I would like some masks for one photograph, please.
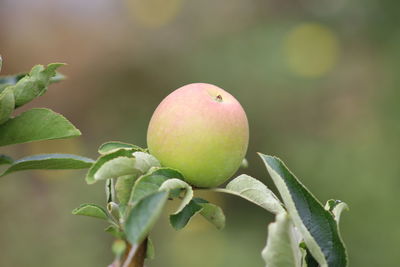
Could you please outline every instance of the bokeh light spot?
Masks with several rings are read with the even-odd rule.
[[[153,28],[158,28],[163,26],[169,23],[176,17],[180,10],[183,4],[183,0],[126,0],[126,4],[134,20],[141,25],[146,27]]]
[[[286,61],[290,70],[297,75],[305,77],[316,78],[325,74],[334,67],[337,61],[339,52],[339,44],[338,39],[334,33],[327,27],[316,23],[302,23],[291,30],[285,40],[284,47],[285,51]]]

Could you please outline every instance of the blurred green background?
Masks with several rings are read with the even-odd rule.
[[[251,133],[248,155],[250,166],[245,172],[259,179],[275,190],[256,152],[279,155],[321,201],[336,197],[348,203],[352,210],[343,214],[341,224],[342,234],[348,248],[351,266],[397,266],[399,261],[398,246],[400,239],[398,204],[400,181],[399,146],[400,122],[399,118],[400,80],[400,2],[392,0],[220,0],[113,0],[82,1],[78,0],[1,0],[0,5],[0,52],[4,60],[2,75],[26,71],[36,64],[45,64],[56,61],[69,63],[61,71],[68,76],[68,80],[52,86],[46,95],[29,104],[26,108],[46,106],[65,115],[83,132],[83,137],[68,140],[45,142],[2,148],[0,152],[19,157],[35,153],[56,152],[75,153],[95,158],[98,145],[107,140],[118,140],[146,146],[146,128],[153,111],[161,100],[174,89],[191,82],[206,82],[216,84],[236,96],[247,112]],[[107,225],[91,218],[75,217],[69,212],[83,202],[104,203],[103,185],[86,186],[83,171],[36,172],[16,173],[0,180],[0,266],[105,266],[111,262],[111,238],[101,230]],[[147,263],[151,267],[220,267],[265,266],[259,254],[266,242],[267,226],[274,218],[265,211],[232,196],[210,194],[205,197],[225,207],[227,219],[227,228],[219,232],[201,218],[197,218],[184,230],[177,232],[170,227],[165,214],[152,234],[156,249],[156,259]]]

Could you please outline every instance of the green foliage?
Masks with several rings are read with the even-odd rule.
[[[26,75],[21,79],[14,85],[10,86],[14,92],[15,102],[15,107],[19,107],[29,102],[35,98],[42,95],[46,92],[47,88],[50,83],[52,77],[56,76],[56,69],[65,64],[62,63],[53,63],[45,67],[41,65],[37,65],[33,67],[29,74]]]
[[[81,135],[80,131],[63,116],[48,109],[42,108],[36,108],[28,110],[13,118],[11,118],[14,109],[19,107],[44,94],[49,84],[63,79],[62,75],[56,72],[56,69],[63,65],[62,63],[53,63],[45,67],[41,65],[35,65],[29,73],[20,74],[12,76],[0,77],[0,146],[12,145],[37,141],[75,137]],[[16,161],[5,155],[0,155],[0,165],[5,164],[11,165],[0,175],[1,176],[24,170],[43,169],[78,169],[87,168],[91,166],[93,162],[91,159],[73,155],[63,154],[49,154],[45,155],[38,155],[26,157]]]
[[[24,143],[36,141],[66,138],[79,136],[81,134],[79,130],[74,127],[65,117],[48,109],[40,108],[36,108],[27,111],[14,118],[10,119],[5,123],[0,126],[0,146]]]
[[[97,205],[93,204],[83,204],[79,207],[77,208],[72,211],[72,214],[76,215],[80,215],[98,218],[101,219],[107,220],[108,218],[107,212],[101,207]]]
[[[176,178],[183,179],[182,174],[175,170],[170,168],[163,167],[161,168],[154,168],[150,169],[148,173],[140,177],[136,182],[132,189],[130,197],[130,202],[132,206],[141,199],[153,193],[158,191],[160,186],[168,179]]]
[[[278,158],[260,154],[270,174],[282,197],[288,212],[294,224],[304,238],[304,241],[312,255],[321,267],[334,267],[332,266],[342,267],[347,266],[347,257],[345,248],[340,236],[338,226],[332,214],[324,208],[321,204],[297,179]]]
[[[349,208],[347,204],[346,203],[339,200],[335,200],[331,199],[332,200],[328,200],[325,206],[325,209],[331,212],[332,212],[333,215],[338,224],[340,220],[340,216],[343,210],[349,210]]]
[[[89,168],[86,178],[88,185],[105,179],[106,208],[93,204],[84,204],[72,211],[74,215],[90,216],[108,221],[110,225],[104,230],[117,238],[112,248],[118,263],[126,252],[126,241],[136,247],[147,239],[147,258],[154,257],[154,248],[148,236],[155,223],[160,216],[168,199],[178,198],[180,202],[179,207],[170,216],[170,223],[175,230],[183,229],[196,214],[200,214],[218,229],[223,229],[225,225],[225,215],[220,207],[203,199],[194,197],[195,192],[191,185],[186,182],[184,176],[177,170],[161,166],[158,160],[144,149],[132,144],[114,141],[101,144],[98,150],[100,156],[96,161],[83,157],[66,154],[47,154],[30,156],[15,161],[7,155],[0,155],[0,165],[9,165],[0,176],[19,171],[41,169],[78,169]],[[254,178],[244,174],[237,177],[227,184],[226,188],[215,188],[210,191],[233,194],[249,201],[276,215],[276,222],[270,224],[268,241],[262,255],[268,267],[309,267],[313,266],[328,267],[347,267],[347,257],[345,248],[340,236],[338,224],[342,210],[349,209],[343,201],[329,200],[324,208],[321,204],[298,180],[278,158],[260,154],[282,198],[284,204],[262,183]],[[34,66],[29,73],[5,77],[0,77],[0,146],[4,146],[30,142],[79,136],[80,132],[63,116],[45,108],[37,108],[26,111],[13,118],[12,114],[15,109],[44,94],[51,83],[62,80],[63,76],[55,71],[64,64],[54,63],[45,67],[41,65]],[[248,167],[247,160],[241,166]]]
[[[171,178],[162,183],[159,189],[159,191],[164,191],[171,192],[172,194],[178,190],[178,192],[182,191],[186,191],[183,198],[181,198],[181,203],[179,207],[174,213],[175,214],[179,213],[191,200],[193,197],[193,190],[191,186],[185,182],[179,179],[175,178]]]
[[[147,242],[146,255],[146,259],[150,259],[148,260],[154,259],[155,255],[155,250],[154,245],[151,239],[152,238],[147,238]]]
[[[15,161],[12,158],[6,155],[0,155],[0,165],[12,164]]]
[[[128,216],[125,225],[126,237],[129,242],[134,245],[139,245],[146,237],[149,233],[158,218],[161,214],[163,208],[167,200],[168,196],[168,192],[164,191],[160,191],[152,194],[142,199],[133,207]]]
[[[98,148],[98,152],[103,155],[106,154],[110,153],[119,149],[132,149],[136,151],[140,151],[145,152],[145,150],[135,145],[127,143],[116,141],[110,141],[103,144]]]
[[[11,88],[6,88],[6,89],[0,92],[0,125],[7,121],[11,115],[14,110],[15,104],[15,100],[13,92]]]
[[[105,230],[118,238],[124,238],[133,245],[138,245],[147,238],[156,221],[160,216],[168,199],[180,198],[180,205],[170,216],[170,222],[172,227],[177,230],[184,228],[195,215],[200,214],[218,229],[223,229],[225,225],[225,215],[220,207],[203,199],[194,197],[194,191],[191,185],[185,182],[185,178],[179,171],[165,167],[160,167],[158,160],[135,145],[112,141],[104,144],[99,148],[100,156],[90,169],[86,178],[89,183],[106,179],[106,188],[107,210],[115,222]],[[328,201],[325,210],[315,198],[289,171],[279,159],[260,154],[266,165],[268,170],[282,197],[284,204],[262,183],[254,178],[244,174],[237,177],[227,184],[226,188],[207,189],[214,192],[229,193],[243,198],[267,210],[276,215],[276,222],[270,224],[267,245],[262,253],[268,267],[292,266],[299,267],[313,266],[316,261],[322,267],[346,266],[347,261],[345,249],[339,235],[337,223],[334,218],[339,219],[341,211],[348,207],[345,203],[332,200]],[[113,203],[117,197],[119,204]],[[117,179],[115,185],[112,179]]]
[[[214,204],[208,202],[208,201],[201,198],[193,198],[179,213],[175,213],[170,216],[170,224],[175,230],[179,230],[183,228],[188,224],[192,217],[199,213],[219,230],[223,229],[225,225],[225,216],[221,208]]]
[[[282,212],[284,210],[279,200],[269,188],[265,185],[256,179],[247,175],[243,174],[234,179],[228,183],[225,189],[214,189],[214,191],[227,193],[239,196],[275,214]]]
[[[92,184],[96,182],[95,174],[96,176],[96,174],[101,168],[104,164],[111,160],[119,157],[134,158],[133,153],[133,152],[137,150],[120,149],[115,151],[114,151],[104,155],[100,156],[96,161],[91,167],[88,172],[86,176],[86,181],[88,184]]]
[[[222,230],[225,226],[225,216],[222,209],[218,206],[214,204],[206,202],[207,203],[202,203],[198,204],[203,208],[200,212],[201,215],[218,229],[218,230]]]
[[[159,161],[149,154],[144,152],[138,151],[142,149],[135,146],[135,148],[122,148],[110,150],[110,152],[106,154],[101,155],[89,170],[86,177],[86,181],[88,184],[92,184],[100,180],[103,180],[111,178],[115,178],[127,175],[132,175],[137,176],[141,174],[145,173],[153,166],[160,166]]]
[[[36,155],[23,158],[10,163],[12,165],[8,169],[1,174],[0,177],[14,172],[26,170],[35,170],[40,169],[44,170],[78,169],[83,169],[87,168],[91,166],[94,160],[88,158],[67,154],[43,154],[41,155]]]
[[[114,237],[118,239],[125,238],[124,235],[123,231],[117,226],[113,225],[109,225],[108,227],[104,229],[104,231],[109,233]]]
[[[116,195],[121,205],[126,205],[129,201],[129,200],[131,193],[132,188],[134,185],[135,181],[138,177],[138,175],[127,175],[119,177],[118,176],[115,186]]]
[[[292,234],[292,224],[288,214],[285,212],[281,212],[276,217],[276,222],[270,224],[268,228],[268,238],[266,246],[262,252],[262,256],[266,263],[266,267],[300,267],[299,252],[295,241]]]
[[[188,224],[192,217],[198,213],[202,210],[202,206],[201,206],[197,203],[203,201],[202,199],[193,198],[183,209],[179,213],[173,214],[170,217],[170,223],[172,227],[176,230],[179,230],[183,228]]]

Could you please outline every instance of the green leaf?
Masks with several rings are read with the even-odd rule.
[[[12,158],[6,155],[0,154],[0,165],[3,165],[8,164],[8,165],[13,163],[15,161]]]
[[[127,176],[122,176],[118,178],[115,186],[116,194],[117,197],[121,205],[125,205],[128,204],[130,198],[131,192],[135,182],[138,177],[138,175],[125,175]]]
[[[334,216],[334,217],[338,224],[340,220],[340,216],[343,210],[349,210],[349,208],[347,204],[346,203],[339,200],[330,199],[332,200],[328,200],[325,206],[325,209],[331,212]]]
[[[138,178],[135,183],[131,193],[130,200],[131,205],[135,205],[136,202],[145,197],[149,195],[158,191],[162,183],[169,179],[174,178],[183,179],[183,175],[176,170],[170,168],[164,167],[158,168],[153,168],[147,173]]]
[[[287,168],[282,161],[275,157],[259,154],[263,160],[271,176],[281,195],[290,216],[294,224],[298,229],[302,235],[306,244],[312,255],[317,261],[321,267],[344,267],[348,265],[347,257],[345,248],[339,233],[337,224],[330,212],[324,209],[320,202],[309,192]]]
[[[268,228],[268,238],[266,247],[262,250],[262,256],[266,263],[266,267],[300,267],[301,260],[298,248],[296,243],[292,236],[291,228],[292,228],[291,220],[286,212],[281,212],[276,217],[276,222],[270,224]]]
[[[101,207],[97,205],[93,204],[83,204],[79,206],[81,207],[75,208],[72,212],[72,214],[77,215],[81,215],[86,216],[93,217],[106,220],[108,219],[108,216],[105,210]]]
[[[0,88],[4,86],[4,88],[14,85],[23,78],[28,75],[30,74],[28,73],[19,73],[19,74],[4,76],[0,76]],[[56,71],[56,75],[50,78],[50,84],[58,82],[65,80],[65,76],[62,74]]]
[[[154,245],[151,239],[149,237],[147,238],[146,259],[147,259],[151,260],[155,258],[155,250]]]
[[[168,197],[168,192],[162,191],[150,195],[140,200],[131,210],[129,214],[125,223],[125,229],[127,240],[133,245],[139,245],[147,236],[157,220],[161,214]]]
[[[136,159],[131,157],[117,157],[106,162],[100,167],[94,175],[94,179],[97,181],[99,180],[103,180],[127,175],[131,175],[139,173],[140,171],[135,168],[135,165]]]
[[[223,229],[225,226],[225,216],[222,209],[218,206],[214,204],[210,203],[201,203],[199,204],[202,208],[203,209],[199,212],[203,217],[211,223],[219,230]]]
[[[319,265],[317,261],[315,259],[311,254],[309,250],[308,249],[304,243],[304,247],[302,247],[300,248],[302,253],[302,263],[301,267],[319,267]]]
[[[88,168],[95,162],[91,159],[79,156],[68,154],[40,154],[36,155],[27,157],[14,161],[10,167],[0,175],[0,177],[14,172],[28,170],[39,170],[37,169],[46,170],[50,170],[73,169],[81,169]]]
[[[176,230],[179,230],[183,228],[188,224],[192,217],[193,217],[203,209],[203,207],[194,199],[189,202],[189,204],[185,206],[181,212],[174,214],[170,215],[170,223],[172,227]]]
[[[216,188],[212,190],[214,191],[227,193],[239,196],[269,211],[275,214],[285,211],[281,203],[271,190],[265,185],[256,179],[247,175],[243,174],[234,179],[228,183],[225,189]]]
[[[121,149],[111,153],[100,156],[92,166],[89,170],[86,176],[86,181],[88,184],[92,184],[96,182],[95,175],[98,170],[107,162],[115,158],[121,157],[125,157],[134,158],[133,153],[131,150]]]
[[[15,105],[15,101],[13,91],[9,88],[7,88],[1,92],[0,93],[0,125],[7,121],[10,117],[14,109]]]
[[[124,234],[117,226],[113,225],[109,225],[108,227],[104,229],[104,231],[109,233],[113,236],[118,239],[122,239],[124,238]]]
[[[165,191],[170,192],[177,189],[178,190],[185,190],[185,194],[178,209],[173,213],[175,214],[179,213],[191,200],[193,197],[193,190],[191,186],[182,180],[176,178],[172,178],[167,180],[160,186],[159,191]]]
[[[15,98],[15,106],[18,107],[23,105],[29,102],[35,98],[42,95],[46,92],[48,84],[50,84],[51,78],[56,76],[56,69],[66,64],[60,63],[53,63],[46,66],[45,68],[43,65],[37,65],[33,67],[29,74],[26,75],[21,79],[14,85],[9,87],[13,90]]]
[[[132,144],[120,142],[118,141],[111,141],[104,143],[99,147],[98,152],[101,154],[107,154],[123,148],[131,150],[140,151],[144,152],[144,149]]]
[[[0,126],[0,146],[44,140],[67,138],[81,135],[80,131],[73,126],[65,117],[48,109],[38,108],[40,109],[32,109],[25,112],[14,118],[10,119]]]
[[[153,167],[161,167],[161,165],[159,161],[153,156],[147,153],[139,151],[135,152],[134,151],[133,155],[136,159],[135,166],[136,169],[140,170],[143,174],[147,172]]]
[[[192,217],[199,213],[207,220],[215,226],[219,230],[224,228],[225,224],[225,216],[221,208],[216,205],[212,204],[205,200],[201,198],[193,198],[180,212],[170,215],[170,224],[175,230],[179,230],[183,228],[188,224]]]
[[[119,149],[99,157],[96,162],[89,171],[86,177],[87,184],[92,184],[100,180],[112,178],[116,178],[122,176],[128,175],[132,175],[136,176],[140,174],[146,173],[150,168],[156,166],[160,166],[160,162],[151,155],[147,153],[141,152],[136,151],[136,149]]]

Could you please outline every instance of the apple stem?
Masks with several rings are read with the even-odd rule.
[[[216,100],[216,101],[221,102],[223,101],[223,99],[221,95],[217,95]]]

